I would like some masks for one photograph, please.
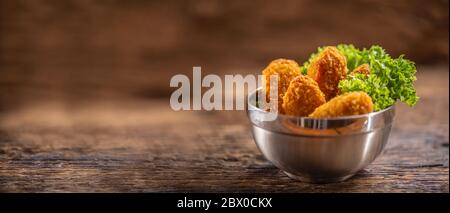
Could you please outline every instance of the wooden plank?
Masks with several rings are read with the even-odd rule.
[[[291,180],[262,157],[254,144],[244,112],[174,112],[169,108],[167,99],[147,100],[125,100],[118,102],[96,102],[80,106],[48,101],[42,104],[0,113],[0,191],[5,192],[449,192],[448,181],[448,131],[448,72],[431,71],[420,73],[417,87],[421,100],[415,108],[398,105],[397,117],[389,143],[384,152],[375,162],[346,182],[331,184],[309,184]]]

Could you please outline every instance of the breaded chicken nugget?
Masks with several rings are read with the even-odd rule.
[[[300,68],[297,62],[293,60],[285,59],[277,59],[273,61],[262,71],[264,83],[266,86],[266,101],[269,101],[270,93],[270,75],[278,75],[278,110],[281,111],[282,109],[282,105],[283,97],[290,83],[293,79],[301,74]]]
[[[283,98],[283,109],[284,113],[288,115],[299,116],[306,116],[313,112],[315,108],[325,103],[325,96],[319,88],[318,84],[311,78],[307,76],[301,75],[291,81],[286,93]]]
[[[344,116],[364,114],[369,113],[373,111],[373,103],[371,97],[367,93],[363,92],[350,92],[338,96],[332,99],[328,102],[315,109],[314,112],[309,115],[309,117],[320,118],[324,118]]]
[[[359,66],[354,69],[350,74],[351,75],[360,74],[364,74],[362,75],[368,76],[370,73],[370,68],[368,64],[363,64]]]
[[[311,63],[308,68],[307,74],[317,82],[321,90],[325,95],[327,101],[334,97],[338,94],[338,82],[346,77],[347,69],[347,64],[345,56],[339,52],[339,50],[335,47],[329,46],[324,49]]]

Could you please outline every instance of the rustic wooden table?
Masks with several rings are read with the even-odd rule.
[[[417,88],[421,99],[418,105],[411,109],[399,103],[394,127],[388,145],[381,156],[371,165],[346,182],[320,185],[293,181],[264,159],[254,144],[244,112],[175,112],[170,109],[168,99],[140,101],[135,100],[107,101],[94,102],[80,106],[70,103],[47,101],[43,104],[31,104],[27,107],[0,113],[0,191],[5,192],[448,192],[449,119],[448,67],[436,69],[428,68],[427,72],[419,73]]]

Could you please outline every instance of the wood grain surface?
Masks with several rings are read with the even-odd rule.
[[[399,103],[394,127],[388,144],[381,156],[373,163],[348,181],[331,184],[310,184],[292,180],[282,173],[262,156],[254,144],[244,111],[220,112],[191,111],[175,112],[170,109],[168,98],[143,100],[125,99],[118,101],[94,101],[80,105],[65,102],[45,100],[40,103],[29,103],[26,107],[0,112],[0,192],[7,192],[445,192],[449,192],[449,171],[448,167],[449,145],[449,120],[448,67],[422,68],[416,85],[421,100],[413,109]]]

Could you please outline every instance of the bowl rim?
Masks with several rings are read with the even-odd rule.
[[[332,121],[341,120],[352,120],[362,118],[373,117],[384,113],[385,112],[395,108],[396,103],[394,103],[394,104],[386,108],[381,110],[359,115],[341,116],[337,117],[321,118],[316,118],[304,116],[295,116],[278,113],[277,114],[278,117],[289,119],[297,119],[315,121],[313,120],[320,121],[326,121],[328,120]],[[247,104],[251,107],[247,107],[247,111],[253,110],[262,113],[267,114],[270,113],[252,104],[251,100],[250,100],[252,97],[256,97],[257,92],[262,90],[264,88],[260,87],[258,88],[247,95]]]

